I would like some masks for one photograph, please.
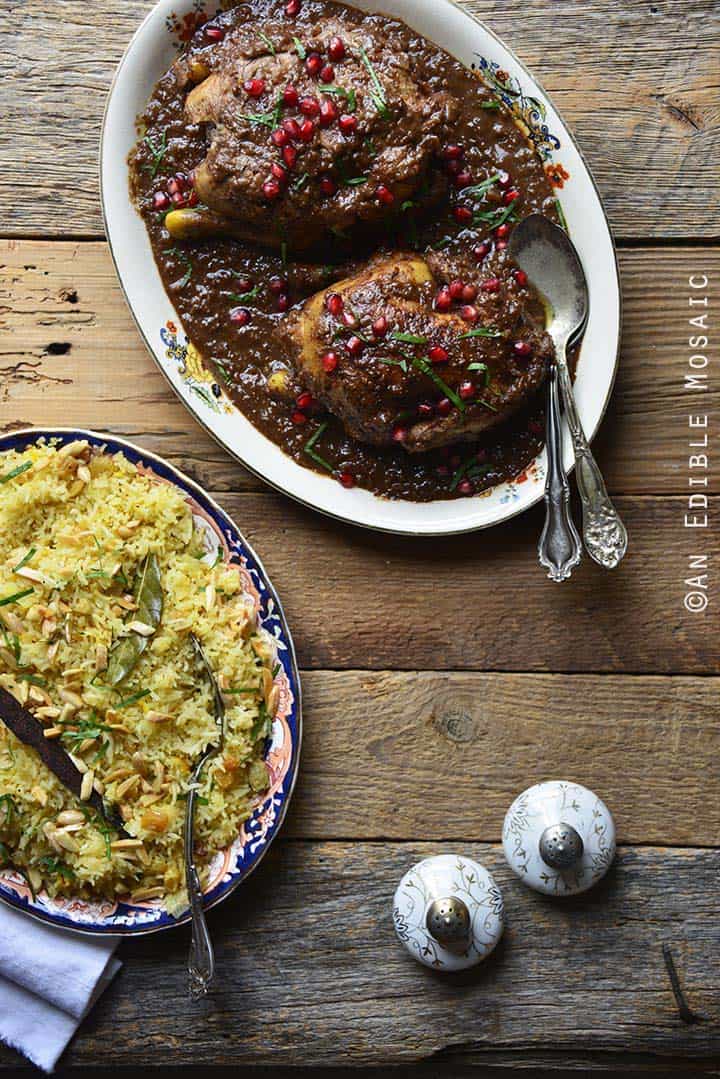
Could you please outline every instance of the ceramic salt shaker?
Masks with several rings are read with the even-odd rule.
[[[613,819],[605,804],[593,792],[578,784],[565,781],[547,781],[529,788],[516,798],[506,815],[503,830],[503,848],[509,865],[525,884],[538,891],[550,895],[572,895],[586,891],[605,875],[615,855],[615,828]]]
[[[476,965],[494,949],[503,932],[504,920],[502,895],[491,874],[478,863],[464,856],[447,854],[431,857],[416,864],[402,878],[394,897],[393,919],[397,935],[413,958],[430,967],[447,971],[458,971]]]

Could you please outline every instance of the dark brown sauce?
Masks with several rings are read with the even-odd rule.
[[[183,113],[186,91],[179,88],[172,68],[157,84],[141,122],[144,135],[131,158],[131,194],[146,223],[159,272],[188,337],[218,378],[217,395],[221,385],[255,426],[301,465],[325,472],[303,449],[321,422],[328,422],[316,449],[337,475],[349,471],[358,485],[385,496],[420,501],[451,498],[486,489],[521,474],[543,446],[544,416],[542,392],[512,418],[473,441],[413,456],[400,447],[378,448],[350,439],[339,419],[327,414],[310,414],[304,424],[293,423],[294,404],[268,392],[267,377],[280,367],[293,365],[284,325],[286,313],[277,311],[277,293],[271,290],[272,278],[286,278],[291,306],[342,277],[367,254],[331,235],[316,264],[294,260],[292,250],[280,255],[245,242],[221,239],[177,244],[164,227],[165,214],[152,206],[155,193],[166,192],[172,176],[191,173],[207,152],[204,128],[188,125]],[[536,153],[492,91],[473,73],[410,29],[401,27],[405,48],[431,90],[448,89],[462,101],[461,118],[454,126],[453,141],[464,146],[466,163],[478,180],[495,171],[506,170],[520,195],[515,206],[517,219],[536,210],[556,219],[554,194]],[[494,237],[488,226],[469,228],[458,225],[450,213],[457,197],[454,193],[423,217],[408,217],[409,225],[382,241],[387,250],[438,248],[464,258],[480,243]],[[259,28],[269,13],[276,16],[284,8],[274,0],[249,0],[221,16],[217,26],[252,20]],[[293,21],[292,32],[301,40],[323,11],[357,20],[358,13],[321,0],[304,0],[300,16]],[[505,251],[493,244],[487,258],[478,264],[474,281],[511,272]],[[190,56],[206,57],[213,46],[203,27],[189,45]],[[251,314],[247,326],[233,325],[228,314],[241,303]],[[472,490],[457,481],[471,459],[481,467],[472,470]],[[240,302],[238,281],[250,279],[255,295]]]

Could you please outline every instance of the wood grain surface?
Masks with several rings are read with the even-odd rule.
[[[716,323],[720,271],[720,88],[720,7],[711,0],[469,0],[466,5],[511,45],[553,96],[593,170],[619,242],[625,323],[616,391],[594,448],[631,533],[628,558],[611,576],[586,562],[566,586],[551,586],[535,564],[540,508],[491,531],[438,542],[385,537],[331,522],[271,491],[227,455],[184,410],[149,357],[128,312],[102,234],[96,155],[105,96],[116,64],[152,0],[0,0],[5,19],[0,71],[0,432],[38,423],[89,426],[135,440],[188,472],[224,504],[261,555],[285,605],[303,670],[305,729],[301,776],[282,836],[248,884],[209,916],[222,974],[216,993],[199,1013],[185,997],[185,930],[122,944],[123,972],[87,1019],[64,1062],[73,1076],[164,1076],[178,1068],[221,1076],[240,1066],[250,1075],[334,1076],[363,1065],[366,1078],[396,1074],[457,1079],[516,1069],[527,1075],[720,1075],[720,810],[717,604],[694,616],[682,607],[690,555],[708,554],[712,590],[720,545],[713,499],[712,528],[697,539],[682,527],[688,488],[687,416],[699,406],[716,426],[719,389],[712,375],[707,394],[689,395],[683,384],[688,352],[688,277],[708,273]],[[621,846],[609,877],[588,896],[560,904],[534,895],[512,877],[497,845],[505,809],[524,786],[560,773],[595,788],[614,810]],[[395,941],[390,918],[392,894],[403,872],[421,856],[450,850],[475,855],[497,875],[507,906],[508,930],[497,954],[470,975],[444,979],[414,964]],[[699,1023],[681,1023],[661,955],[665,942],[672,944],[681,981]],[[21,1058],[0,1047],[0,1075],[10,1079]],[[720,467],[713,453],[709,475],[716,490]]]
[[[513,48],[549,92],[583,149],[594,172],[616,233],[623,238],[650,237],[718,236],[719,191],[708,163],[720,154],[720,114],[717,85],[720,9],[710,0],[630,0],[619,8],[615,0],[566,0],[561,5],[542,0],[472,0],[466,5]],[[0,196],[5,234],[49,236],[102,235],[97,179],[97,152],[104,101],[117,61],[153,0],[27,0],[23,0],[4,27],[4,47],[0,55],[0,113],[4,118],[0,140]]]
[[[391,918],[392,898],[399,879],[415,860],[447,849],[446,845],[426,844],[278,842],[247,886],[209,916],[223,978],[215,995],[200,1012],[187,999],[185,963],[188,937],[185,931],[130,941],[121,946],[124,968],[84,1025],[65,1062],[90,1067],[120,1051],[125,1069],[170,1059],[175,1065],[263,1064],[356,1065],[442,1062],[449,1077],[457,1063],[485,1062],[488,1049],[501,1049],[521,1060],[528,1051],[555,1052],[556,1065],[592,1051],[621,1052],[628,1067],[635,1054],[684,1057],[687,1075],[691,1058],[711,1055],[718,1045],[720,1002],[720,932],[714,886],[720,867],[720,853],[712,851],[623,848],[607,879],[585,898],[558,903],[528,891],[509,871],[497,846],[466,844],[463,851],[490,868],[502,889],[506,907],[507,931],[494,955],[471,973],[445,977],[417,965],[396,941]],[[688,1002],[704,1021],[686,1027],[679,1019],[660,951],[664,942],[671,943]]]

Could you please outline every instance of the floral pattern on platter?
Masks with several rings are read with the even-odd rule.
[[[177,49],[181,52],[186,49],[198,29],[212,17],[203,0],[193,0],[192,10],[182,16],[178,16],[174,10],[166,19],[166,26],[170,34],[174,37]]]
[[[394,895],[393,920],[397,935],[413,958],[427,966],[448,971],[462,970],[475,965],[488,956],[498,943],[504,929],[504,912],[502,895],[491,874],[477,862],[463,856],[447,854],[428,858],[416,864],[405,874]],[[470,940],[459,948],[444,947],[429,932],[426,923],[428,909],[432,901],[450,897],[460,898],[468,908],[471,927]]]
[[[550,132],[546,122],[547,112],[545,105],[540,99],[524,92],[518,79],[508,73],[496,62],[478,54],[479,63],[474,67],[485,83],[497,93],[500,99],[512,113],[520,130],[532,143],[543,161],[548,160],[554,152],[560,148],[560,140]]]
[[[281,825],[294,787],[299,761],[302,722],[299,678],[292,640],[278,600],[262,566],[232,520],[191,481],[162,460],[123,441],[86,431],[36,429],[0,437],[0,450],[21,449],[42,437],[64,443],[80,437],[113,453],[120,452],[155,482],[175,484],[184,494],[203,537],[207,561],[212,562],[220,551],[227,562],[238,566],[245,594],[257,611],[259,629],[271,643],[276,666],[275,683],[280,691],[278,708],[264,758],[270,775],[270,786],[258,802],[250,818],[240,825],[238,836],[227,850],[217,852],[211,863],[205,894],[206,909],[223,899],[256,867]],[[136,932],[145,933],[176,926],[188,920],[187,914],[174,917],[165,910],[161,899],[131,904],[121,898],[115,902],[103,899],[91,901],[75,897],[49,897],[44,891],[34,895],[26,879],[14,869],[0,870],[0,900],[56,925],[86,932],[124,935]]]
[[[201,354],[187,338],[181,339],[176,324],[170,319],[160,331],[161,340],[166,347],[166,358],[176,365],[186,386],[194,393],[214,412],[232,413],[233,407],[212,374],[204,365]]]
[[[511,868],[529,887],[548,895],[571,895],[586,891],[605,875],[615,855],[615,825],[607,806],[595,794],[579,784],[563,781],[547,781],[531,787],[516,798],[505,817],[502,840],[505,856]],[[539,847],[540,837],[546,828],[561,823],[568,824],[578,832],[584,844],[583,853],[578,865],[560,872],[548,866],[541,857]]]

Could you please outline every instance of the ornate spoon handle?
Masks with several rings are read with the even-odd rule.
[[[573,444],[576,462],[576,476],[583,507],[583,537],[586,548],[592,559],[605,568],[611,569],[617,566],[626,553],[628,541],[626,529],[608,494],[600,471],[590,449],[577,412],[571,381],[567,365],[561,362],[558,366],[560,383],[565,413]]]
[[[545,523],[538,547],[539,563],[548,570],[548,577],[556,582],[569,578],[573,569],[581,560],[582,546],[571,516],[569,504],[570,492],[562,461],[562,432],[559,406],[557,365],[553,362],[548,379],[548,391],[546,433],[548,468],[545,493],[546,513]]]
[[[214,954],[203,910],[203,895],[194,859],[193,846],[196,789],[192,787],[187,798],[184,841],[185,848],[186,885],[190,904],[192,937],[188,959],[189,989],[191,998],[196,1001],[206,995],[214,975]]]

